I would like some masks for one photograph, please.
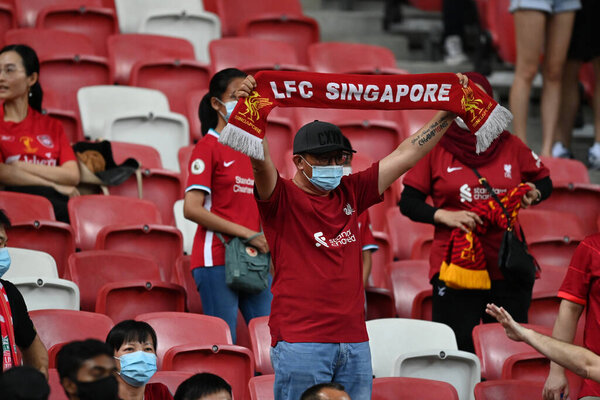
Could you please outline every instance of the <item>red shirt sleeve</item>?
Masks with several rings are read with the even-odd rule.
[[[544,165],[538,155],[515,136],[511,134],[511,139],[514,141],[517,153],[517,156],[521,173],[521,178],[523,182],[533,182],[549,176],[550,173],[548,168]]]
[[[580,243],[575,251],[569,266],[567,273],[558,293],[559,297],[582,305],[586,305],[589,295],[590,286],[594,273],[600,271],[600,248],[594,245],[594,241],[598,242],[600,234],[596,234],[586,238]]]
[[[425,194],[430,194],[431,190],[432,170],[432,154],[435,150],[435,148],[431,151],[420,160],[405,174],[403,181],[403,185],[408,185],[420,191]]]
[[[378,185],[379,169],[379,162],[375,162],[367,169],[342,178],[342,182],[346,181],[351,189],[355,194],[356,198],[356,203],[357,213],[361,214],[371,206],[380,202],[383,200],[383,195],[379,193]]]
[[[188,177],[186,187],[186,192],[192,190],[202,190],[209,194],[211,193],[212,184],[213,156],[213,147],[210,146],[205,135],[205,139],[200,140],[193,149],[188,166]]]
[[[379,248],[372,233],[372,229],[369,214],[368,212],[364,212],[359,216],[358,221],[360,232],[361,247],[363,251],[370,250],[374,252],[378,250]]]
[[[77,159],[75,153],[72,148],[70,143],[64,131],[62,124],[58,121],[54,120],[54,129],[56,130],[60,148],[59,165],[63,165],[65,163],[69,161],[76,161]]]
[[[167,386],[161,383],[150,383],[146,385],[144,392],[144,400],[172,400],[173,398]]]

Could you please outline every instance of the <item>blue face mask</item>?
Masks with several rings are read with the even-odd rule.
[[[134,352],[125,354],[118,358],[120,361],[120,370],[119,374],[124,381],[132,386],[137,387],[145,385],[157,370],[157,366],[156,355],[152,353],[141,351]]]
[[[10,267],[11,263],[11,258],[9,253],[8,252],[8,248],[4,247],[5,248],[0,248],[0,277],[1,277],[7,272]]]
[[[303,170],[304,174],[311,183],[317,187],[325,191],[330,191],[336,188],[340,183],[341,179],[343,175],[343,165],[314,166],[309,163],[302,157],[302,158],[312,169],[312,178],[309,178]]]
[[[219,110],[219,113],[225,120],[227,122],[236,105],[237,105],[237,100],[227,101],[229,102],[224,102],[219,99],[215,97],[216,100],[224,106],[225,106],[226,110],[226,115],[223,115]]]

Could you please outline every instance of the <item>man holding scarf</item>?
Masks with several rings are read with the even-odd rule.
[[[370,206],[380,201],[385,190],[397,179],[433,148],[457,115],[448,111],[442,111],[416,133],[408,138],[390,154],[364,171],[343,177],[343,165],[350,150],[344,145],[342,133],[337,126],[316,120],[300,128],[294,139],[293,158],[297,171],[292,180],[281,178],[270,157],[267,142],[263,140],[264,160],[251,158],[255,180],[255,192],[264,231],[271,250],[274,268],[272,309],[269,322],[272,339],[271,359],[275,372],[275,400],[297,400],[308,387],[325,382],[336,382],[343,385],[353,400],[371,399],[372,371],[370,352],[364,317],[364,295],[360,242],[357,217]],[[257,85],[253,77],[249,75],[236,92],[237,97],[249,97]],[[469,80],[463,75],[457,74],[458,83],[465,89]]]

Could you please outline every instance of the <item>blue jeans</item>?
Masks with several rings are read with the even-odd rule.
[[[266,316],[270,314],[270,310],[272,297],[271,290],[271,276],[269,276],[269,284],[268,288],[257,294],[250,294],[232,290],[227,286],[225,278],[225,268],[222,264],[221,266],[205,267],[199,267],[192,270],[192,274],[201,297],[203,310],[204,314],[219,317],[226,321],[230,328],[233,341],[236,344],[236,334],[238,307],[247,323],[255,317]]]
[[[275,381],[274,388],[275,400],[298,400],[306,389],[316,384],[330,382],[335,382],[343,385],[352,400],[371,400],[373,377],[369,342],[353,343],[289,343],[281,340],[276,346],[271,348],[271,359],[275,374]]]

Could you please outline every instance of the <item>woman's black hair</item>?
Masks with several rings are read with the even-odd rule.
[[[154,350],[156,351],[157,345],[157,338],[154,329],[147,323],[142,321],[128,320],[124,320],[113,327],[108,334],[105,342],[113,349],[113,353],[117,351],[123,344],[131,341],[143,343],[150,337],[152,340]]]
[[[0,49],[0,54],[10,51],[15,51],[21,57],[27,76],[31,76],[34,72],[38,74],[38,79],[34,85],[30,88],[29,97],[29,105],[36,111],[41,112],[42,110],[43,91],[39,82],[39,77],[40,67],[39,60],[35,51],[29,46],[21,44],[14,44],[12,45],[8,45]]]
[[[238,78],[244,78],[248,75],[241,70],[234,68],[227,68],[216,73],[211,79],[209,87],[209,91],[202,99],[199,106],[198,114],[201,124],[201,132],[203,136],[212,128],[213,129],[217,126],[219,116],[216,110],[212,108],[211,101],[212,97],[221,98],[221,97],[233,79]]]

